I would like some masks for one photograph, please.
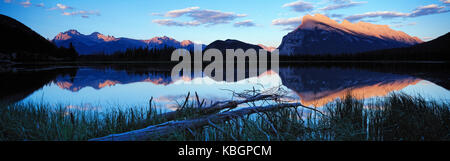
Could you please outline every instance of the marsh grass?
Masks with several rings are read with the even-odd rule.
[[[168,136],[155,139],[163,141],[169,140],[224,141],[240,140],[245,141],[306,141],[314,140],[319,141],[351,140],[356,141],[415,141],[438,140],[450,140],[450,110],[447,102],[428,101],[420,96],[411,96],[399,93],[390,95],[368,103],[356,99],[350,95],[332,102],[322,108],[323,114],[300,108],[289,108],[271,112],[259,113],[231,120],[218,124],[211,123],[207,126],[195,129],[179,130]],[[42,104],[14,104],[10,105],[0,105],[0,140],[52,140],[56,141],[77,140],[86,140],[111,134],[124,132],[166,122],[167,120],[159,115],[162,111],[154,106],[139,108],[122,109],[113,108],[103,112],[69,109],[61,107],[54,109]],[[201,111],[195,100],[182,104],[176,120],[190,119],[202,116]]]
[[[157,124],[166,121],[155,116],[160,112],[153,108],[131,108],[126,110],[114,109],[110,109],[104,112],[70,109],[62,107],[53,108],[46,105],[36,104],[14,104],[12,105],[5,105],[0,108],[0,140],[53,140],[57,141],[74,140],[86,140],[90,138],[95,137],[132,130],[145,127],[152,124]]]

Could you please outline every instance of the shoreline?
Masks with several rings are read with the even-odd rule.
[[[186,99],[187,106],[176,111],[172,122],[154,106],[140,107],[129,110],[112,109],[106,113],[100,113],[63,108],[52,110],[41,104],[28,104],[24,105],[16,104],[8,105],[0,104],[0,114],[9,117],[0,118],[4,122],[16,122],[16,124],[1,124],[0,127],[7,130],[0,132],[0,140],[7,141],[33,140],[40,141],[83,141],[115,134],[125,133],[135,130],[169,126],[163,135],[158,134],[145,136],[141,140],[125,137],[124,140],[143,141],[200,141],[204,140],[215,141],[345,141],[449,141],[450,131],[446,128],[450,114],[450,110],[448,102],[439,103],[434,100],[426,100],[422,97],[405,95],[400,93],[387,96],[372,102],[370,108],[366,108],[363,102],[349,95],[330,103],[320,112],[310,111],[306,108],[302,109],[296,108],[281,108],[261,114],[250,115],[234,118],[228,121],[212,120],[208,123],[203,123],[191,128],[185,125],[172,130],[171,126],[186,122],[188,123],[215,116],[220,116],[227,112],[220,112],[204,113],[203,106],[198,106],[195,100]]]
[[[42,65],[65,64],[103,64],[107,63],[120,64],[143,64],[147,63],[158,64],[169,64],[173,63],[175,64],[179,62],[180,61],[151,61],[129,60],[121,61],[113,60],[110,60],[106,61],[63,61],[57,62],[51,61],[29,62],[7,62],[3,64],[18,65],[37,65],[44,64]],[[359,61],[355,60],[281,60],[280,63],[409,63],[432,64],[443,64],[450,63],[450,62],[446,61],[418,61],[410,60],[412,61],[404,60],[398,60],[400,61],[392,60],[363,60]],[[203,63],[208,63],[208,61],[203,61]]]

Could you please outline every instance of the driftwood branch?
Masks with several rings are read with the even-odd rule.
[[[280,103],[282,104],[277,104],[265,106],[250,107],[237,110],[214,114],[195,119],[178,121],[171,121],[164,123],[150,126],[145,128],[123,133],[118,134],[114,134],[103,137],[91,139],[88,141],[123,141],[144,140],[148,140],[166,136],[176,131],[197,128],[212,124],[213,123],[222,123],[229,120],[251,114],[261,112],[267,112],[290,107],[301,107],[316,111],[316,109],[304,106],[300,103]],[[217,109],[226,108],[226,105],[220,105],[211,107]],[[269,97],[267,96],[261,95],[260,97]]]
[[[203,115],[206,115],[216,113],[224,109],[231,109],[236,108],[239,104],[243,104],[245,103],[259,101],[259,100],[274,99],[275,95],[257,95],[244,99],[246,100],[230,101],[223,101],[217,102],[211,105],[206,107],[202,107],[201,111]],[[175,120],[179,111],[171,111],[173,112],[169,112],[161,114],[160,113],[160,117],[164,117],[167,120]],[[197,102],[201,102],[198,99],[198,95],[197,98]],[[186,99],[185,102],[183,106],[184,107],[187,101]],[[204,103],[199,103],[200,105]]]

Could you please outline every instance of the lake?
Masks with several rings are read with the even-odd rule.
[[[135,63],[95,64],[34,65],[23,65],[16,67],[10,72],[1,73],[2,80],[1,84],[0,101],[10,103],[36,103],[85,110],[103,110],[114,107],[121,108],[148,107],[150,98],[160,108],[164,111],[172,111],[177,109],[177,103],[182,103],[189,91],[193,99],[196,93],[207,102],[235,99],[230,91],[239,92],[246,90],[257,90],[266,91],[280,88],[284,90],[290,101],[298,101],[307,106],[316,107],[321,107],[350,93],[354,95],[356,98],[369,101],[378,97],[386,96],[393,92],[402,92],[412,95],[420,95],[426,98],[446,102],[450,101],[448,65],[444,63],[383,63],[319,62],[315,63],[301,62],[291,62],[289,63],[280,63],[279,73],[269,70],[260,75],[230,82],[217,81],[205,76],[172,80],[170,75],[171,65],[167,63]]]

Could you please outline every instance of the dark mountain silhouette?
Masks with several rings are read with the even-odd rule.
[[[450,45],[448,45],[450,42],[450,32],[433,40],[407,48],[404,50],[410,50],[407,52],[414,53],[431,53],[440,54],[440,53],[448,55],[450,52]]]
[[[450,46],[448,45],[450,41],[450,32],[433,40],[419,44],[410,47],[400,48],[388,49],[356,54],[355,57],[359,57],[369,59],[376,59],[376,58],[380,59],[401,60],[417,60],[421,61],[425,60],[444,61],[450,61]]]
[[[331,54],[329,55],[349,54],[384,49],[403,47],[407,47],[423,42],[416,37],[412,37],[403,32],[391,29],[386,25],[378,25],[364,22],[352,23],[345,20],[341,23],[339,23],[323,15],[317,14],[313,16],[309,15],[304,16],[301,24],[298,28],[284,36],[280,45],[278,48],[281,55],[292,56],[309,54],[310,55]]]
[[[256,50],[257,54],[259,51],[259,49],[263,49],[263,48],[257,45],[255,45],[251,44],[236,40],[228,39],[224,41],[222,40],[217,40],[211,43],[205,47],[205,51],[209,49],[216,49],[220,50],[224,55],[226,53],[226,49],[243,49],[244,51],[244,52],[249,49],[253,49]]]
[[[0,43],[0,60],[13,61],[45,60],[58,60],[71,58],[75,58],[78,54],[74,50],[70,50],[61,48],[58,48],[49,41],[31,29],[20,22],[10,17],[0,14],[0,30],[1,36],[0,38],[2,43]]]

